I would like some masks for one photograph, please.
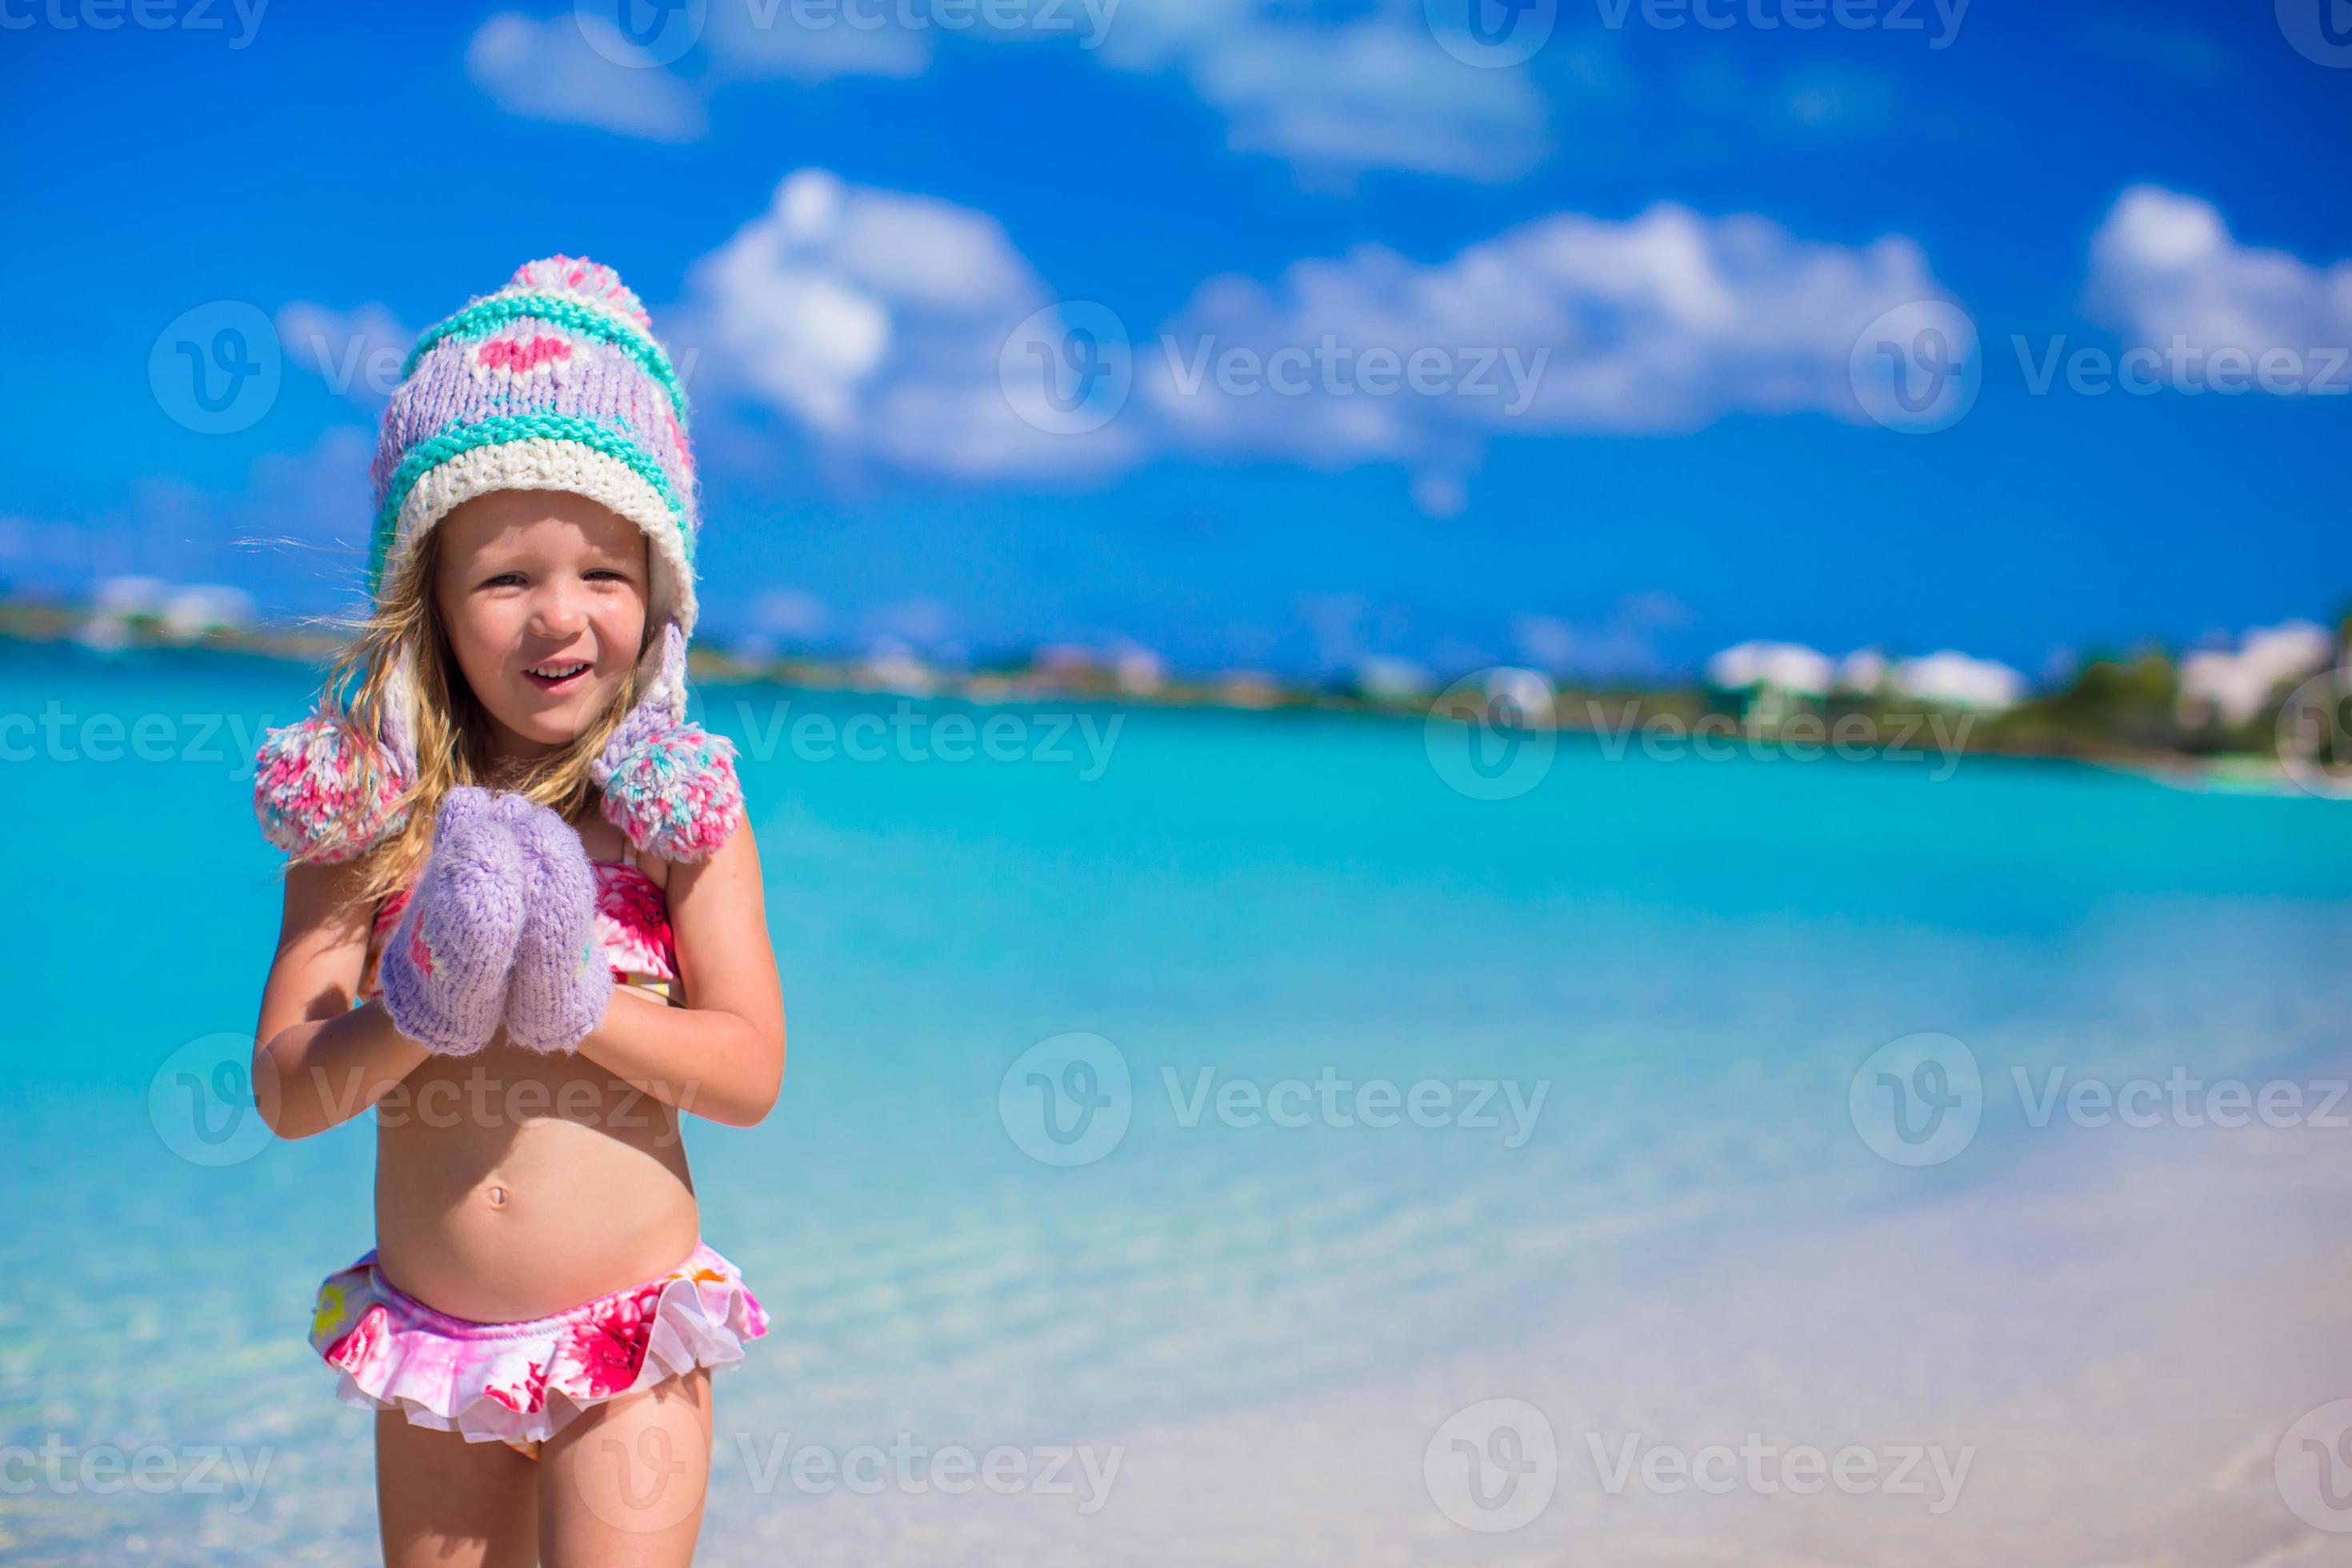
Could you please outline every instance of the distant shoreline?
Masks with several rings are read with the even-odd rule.
[[[1991,716],[1916,703],[1894,713],[1883,704],[1846,704],[1833,710],[1805,706],[1771,726],[1727,711],[1704,688],[1686,686],[1644,689],[1561,688],[1552,694],[1548,715],[1514,714],[1512,721],[1528,728],[1640,746],[1646,731],[1666,731],[1686,748],[1714,742],[1767,750],[1838,749],[1837,728],[1856,723],[1868,733],[1857,752],[1923,747],[1970,755],[2077,763],[2125,772],[2174,785],[2227,793],[2299,794],[2276,756],[2247,752],[2199,752],[2120,744],[2092,735],[2021,738],[1982,732]],[[793,657],[756,661],[698,647],[688,657],[695,677],[718,683],[992,703],[1068,700],[1242,713],[1310,711],[1424,720],[1439,712],[1471,721],[1486,716],[1476,695],[1460,689],[1393,696],[1319,687],[1250,672],[1172,675],[1143,686],[1125,681],[1097,664],[958,670],[909,663],[883,669],[871,661]],[[219,627],[181,636],[134,616],[95,624],[89,611],[69,605],[0,605],[0,643],[69,644],[99,657],[116,652],[228,652],[322,667],[345,645],[331,633],[288,626]],[[105,624],[109,635],[93,639],[92,625]]]

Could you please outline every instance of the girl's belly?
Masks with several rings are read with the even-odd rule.
[[[689,1255],[699,1236],[698,1214],[675,1111],[580,1058],[523,1052],[499,1038],[475,1058],[430,1059],[380,1103],[376,1206],[378,1263],[394,1286],[452,1316],[485,1322],[542,1317],[659,1275]]]

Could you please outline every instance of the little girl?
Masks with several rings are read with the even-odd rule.
[[[377,1107],[376,1247],[320,1286],[311,1337],[346,1402],[374,1410],[381,1538],[392,1564],[687,1563],[698,1531],[711,1444],[710,1369],[736,1363],[767,1320],[734,1266],[705,1243],[677,1122],[682,1110],[750,1127],[773,1105],[784,1064],[784,1024],[756,855],[727,743],[685,721],[685,648],[694,623],[695,481],[679,383],[637,300],[608,268],[561,257],[536,263],[423,335],[386,414],[376,464],[371,616],[309,720],[268,736],[255,788],[265,833],[289,854],[282,930],[261,1003],[253,1077],[260,1112],[282,1137],[303,1138]]]

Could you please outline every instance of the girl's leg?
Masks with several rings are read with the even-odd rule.
[[[534,1568],[538,1562],[537,1464],[499,1442],[467,1442],[461,1435],[417,1426],[397,1413],[378,1411],[376,1428],[377,1482],[382,1539],[386,1568]]]
[[[709,1370],[699,1369],[584,1412],[543,1446],[539,1499],[539,1538],[550,1562],[608,1568],[683,1568],[691,1562],[707,1490],[712,1436],[712,1400]]]

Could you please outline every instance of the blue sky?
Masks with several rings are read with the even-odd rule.
[[[2058,650],[2200,638],[2352,606],[2342,455],[2352,429],[2351,18],[2318,7],[1869,0],[1533,0],[1503,32],[1503,0],[1476,0],[1501,58],[1460,30],[1465,1],[841,0],[739,0],[613,16],[609,0],[517,11],[152,0],[0,0],[12,320],[0,334],[0,576],[39,589],[131,570],[244,585],[273,615],[346,603],[365,543],[365,465],[383,391],[367,367],[532,256],[584,253],[620,269],[689,368],[705,486],[706,624],[714,633],[845,649],[891,637],[954,657],[1041,642],[1150,645],[1181,665],[1332,669],[1382,653],[1451,670],[1507,658],[1594,675],[1674,672],[1752,636],[1907,653],[1954,646],[2039,672]],[[234,319],[275,340],[283,374],[236,430],[205,433],[167,364],[183,318],[201,338]],[[1073,331],[1128,353],[1126,375],[1072,381]],[[1434,355],[1422,391],[1379,382],[1376,351]],[[1325,363],[1269,391],[1247,368],[1328,343]],[[2097,374],[2139,347],[2157,349],[2128,392]],[[1973,369],[1939,376],[1956,335],[1970,331]]]

